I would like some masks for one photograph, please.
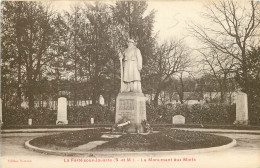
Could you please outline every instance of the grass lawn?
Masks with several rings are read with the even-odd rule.
[[[101,138],[102,132],[107,131],[103,129],[93,129],[91,130],[87,130],[75,131],[52,135],[41,137],[36,138],[30,142],[30,144],[39,147],[52,149],[63,150],[69,150],[80,145],[86,144],[91,141],[103,140],[110,141],[97,147],[91,150],[94,151],[164,151],[179,150],[192,149],[205,148],[219,146],[224,145],[229,143],[233,140],[226,137],[203,133],[199,132],[176,130],[167,129],[159,132],[146,135],[140,134],[123,134],[120,138],[108,139]]]
[[[101,138],[102,132],[103,132],[108,130],[102,129],[87,129],[89,130],[71,131],[63,133],[45,136],[39,137],[36,138],[31,141],[30,142],[31,145],[44,148],[59,149],[64,150],[73,148],[87,143]]]

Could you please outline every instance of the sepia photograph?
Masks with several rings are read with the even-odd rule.
[[[140,0],[78,0],[67,1],[59,0],[1,0],[1,69],[0,112],[1,168],[260,168],[260,0]]]

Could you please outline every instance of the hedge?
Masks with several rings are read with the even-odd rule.
[[[82,125],[90,124],[91,117],[92,118],[94,118],[94,122],[97,124],[111,124],[115,122],[115,112],[112,111],[108,108],[104,106],[98,105],[88,105],[90,106],[78,107],[68,107],[68,120],[69,124]]]
[[[172,117],[176,115],[183,115],[186,119],[186,124],[212,124],[227,125],[232,124],[235,120],[235,105],[215,104],[208,104],[203,106],[197,105],[186,105],[182,104],[161,106],[161,105],[156,107],[147,103],[146,111],[147,113],[147,119],[149,123],[156,124],[172,124]],[[57,110],[50,110],[46,108],[36,108],[31,110],[25,109],[18,110],[14,109],[3,109],[3,119],[4,125],[28,125],[28,119],[32,117],[33,125],[55,125],[57,117]],[[83,107],[68,107],[68,119],[69,125],[89,125],[91,117],[95,119],[95,124],[113,124],[115,121],[115,112],[111,110],[105,106],[97,105],[91,105]]]
[[[161,106],[154,107],[154,106],[147,104],[147,118],[148,122],[153,123],[163,123],[168,124],[172,123],[172,117],[176,115],[181,115],[185,116],[186,124],[224,124],[232,124],[235,120],[235,105],[217,104],[207,104],[202,106],[199,104],[191,105],[181,104]]]
[[[45,108],[35,108],[30,110],[28,109],[3,109],[3,121],[5,126],[12,125],[28,125],[28,119],[32,118],[32,124],[35,125],[56,125],[57,115],[57,110],[52,110]],[[67,117],[70,125],[85,125],[90,124],[90,118],[94,118],[95,119],[95,123],[106,124],[114,123],[115,113],[106,107],[99,105],[88,105],[90,106],[80,107],[69,107],[68,105],[68,115]]]
[[[4,125],[28,125],[28,119],[32,118],[32,124],[35,125],[55,125],[56,123],[57,110],[50,110],[46,108],[35,108],[33,109],[3,109],[3,119]]]

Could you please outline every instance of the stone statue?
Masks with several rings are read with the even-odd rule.
[[[124,54],[120,54],[121,72],[121,92],[135,92],[142,93],[141,85],[141,81],[140,72],[142,68],[142,56],[140,51],[135,45],[135,44],[134,40],[130,39],[128,41],[128,48],[122,53]]]

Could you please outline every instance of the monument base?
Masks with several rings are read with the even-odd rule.
[[[147,119],[146,118],[146,98],[143,93],[127,92],[123,93],[119,93],[117,97],[116,104],[116,118],[115,123],[118,124],[125,122],[130,121],[130,125],[127,130],[127,132],[132,133],[143,133],[144,129],[142,125],[142,121]]]
[[[248,125],[249,123],[249,121],[247,120],[236,120],[236,122],[235,120],[233,124],[236,125]]]
[[[59,120],[56,120],[56,125],[67,125],[68,124],[68,120],[61,120],[63,121]]]

